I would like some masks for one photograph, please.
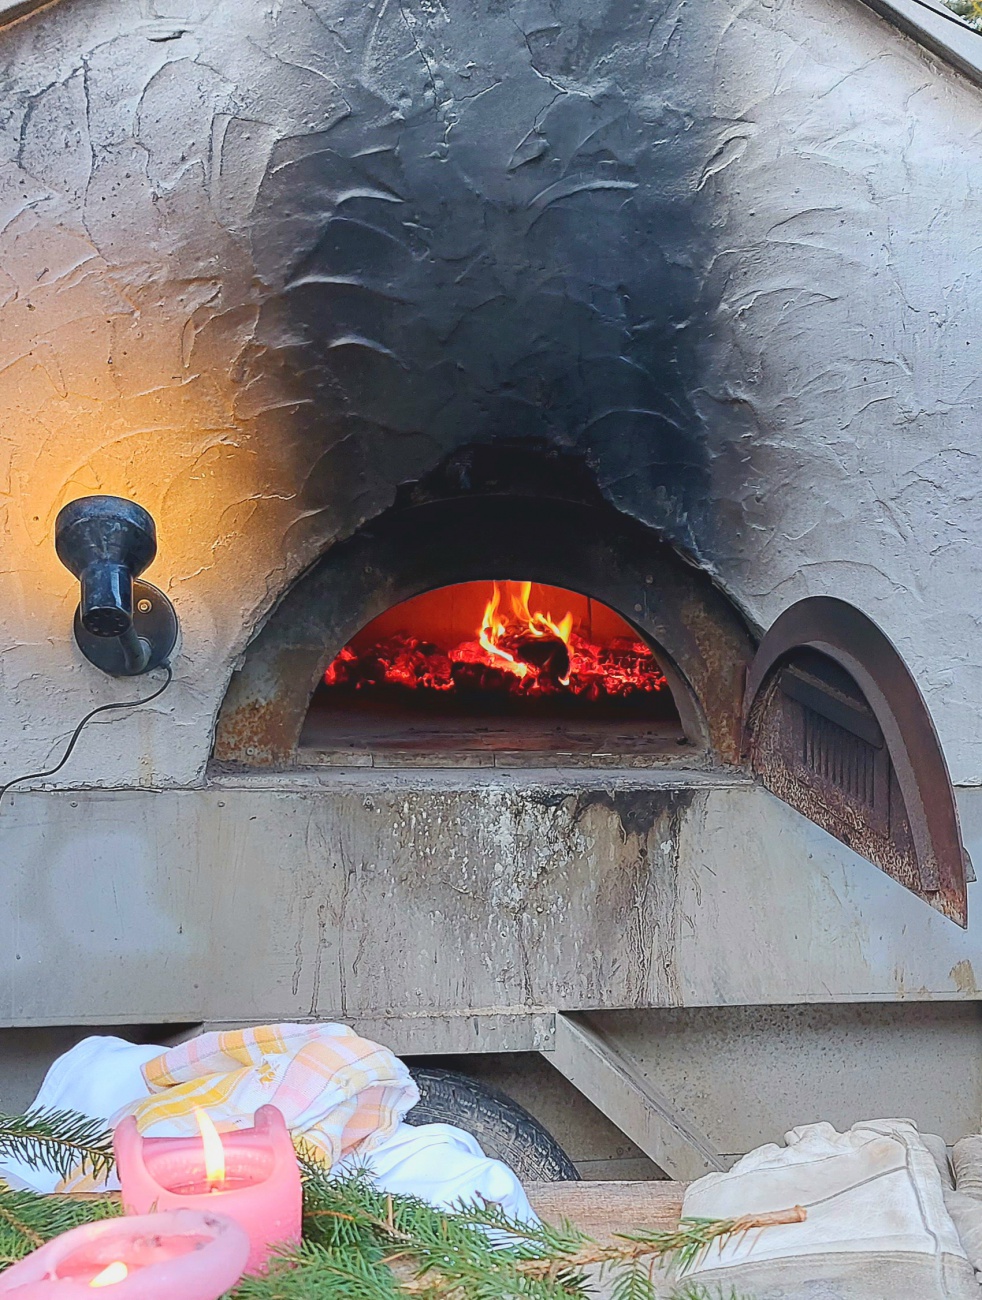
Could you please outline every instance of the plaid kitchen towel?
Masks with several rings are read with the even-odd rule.
[[[353,1153],[367,1154],[393,1134],[408,1110],[418,1102],[419,1092],[406,1067],[393,1053],[339,1024],[302,1025],[285,1024],[205,1034],[157,1055],[142,1065],[142,1075],[148,1094],[125,1105],[111,1117],[113,1127],[127,1115],[135,1115],[140,1132],[152,1136],[197,1135],[196,1110],[206,1110],[220,1132],[251,1126],[256,1109],[268,1103],[280,1109],[292,1134],[319,1155],[329,1167]],[[64,1181],[59,1190],[81,1191],[100,1186],[81,1170]]]

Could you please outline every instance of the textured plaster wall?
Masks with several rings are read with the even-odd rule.
[[[267,0],[63,0],[0,31],[0,718],[2,775],[46,765],[86,707],[139,694],[146,683],[112,683],[79,660],[69,634],[77,588],[52,554],[52,520],[67,499],[98,490],[135,496],[157,516],[162,552],[150,574],[177,603],[185,630],[175,686],[152,710],[94,728],[62,781],[177,785],[201,779],[225,682],[250,633],[282,588],[328,543],[387,506],[398,483],[428,471],[455,445],[502,436],[545,439],[582,453],[613,503],[663,529],[707,565],[761,626],[809,592],[854,599],[899,642],[930,701],[957,782],[981,783],[978,528],[979,185],[976,141],[980,92],[852,0],[682,4],[674,0]]]

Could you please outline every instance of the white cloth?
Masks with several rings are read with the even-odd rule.
[[[338,1174],[366,1167],[376,1187],[388,1193],[414,1195],[439,1208],[451,1208],[461,1202],[495,1202],[513,1219],[534,1222],[536,1218],[518,1178],[504,1163],[486,1157],[473,1136],[445,1123],[414,1127],[402,1123],[387,1140],[362,1158],[356,1152],[334,1166]],[[165,1049],[159,1046],[138,1046],[114,1037],[88,1037],[57,1059],[47,1072],[32,1108],[71,1110],[105,1122],[127,1104],[150,1095],[141,1068]],[[0,1175],[11,1185],[50,1194],[59,1182],[59,1176],[42,1168],[33,1169],[22,1161],[0,1158]],[[166,1124],[154,1127],[153,1135],[168,1136]],[[119,1185],[114,1173],[107,1185],[115,1190]]]
[[[724,1283],[769,1299],[814,1294],[828,1300],[889,1300],[979,1299],[979,1291],[957,1231],[946,1208],[941,1176],[934,1158],[910,1120],[883,1120],[861,1123],[842,1134],[826,1123],[798,1127],[786,1135],[786,1146],[768,1145],[749,1153],[728,1172],[708,1175],[688,1187],[683,1204],[683,1216],[726,1218],[803,1206],[808,1215],[806,1222],[770,1227],[713,1245],[685,1276],[703,1285]]]
[[[518,1181],[510,1169],[500,1161],[488,1159],[473,1136],[451,1125],[433,1124],[415,1127],[402,1123],[394,1134],[364,1158],[354,1155],[340,1161],[335,1170],[341,1173],[365,1167],[380,1190],[396,1195],[415,1195],[440,1208],[451,1209],[462,1202],[499,1203],[510,1217],[532,1222],[536,1218]]]

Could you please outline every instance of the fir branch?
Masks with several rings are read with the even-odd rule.
[[[638,1261],[621,1269],[615,1276],[610,1290],[611,1300],[658,1300],[650,1268],[646,1268]]]
[[[604,1246],[585,1238],[577,1249],[568,1252],[558,1240],[540,1254],[527,1259],[528,1271],[532,1275],[553,1270],[560,1265],[577,1269],[592,1265],[629,1262],[649,1256],[671,1259],[681,1274],[690,1269],[714,1242],[743,1236],[750,1232],[768,1227],[806,1221],[806,1211],[800,1205],[789,1209],[724,1220],[693,1218],[682,1219],[675,1230],[618,1234],[617,1241]],[[497,1213],[476,1211],[469,1215],[470,1222],[477,1224],[484,1223],[500,1228],[507,1223]],[[520,1234],[524,1225],[510,1224],[507,1231]]]
[[[470,1222],[464,1214],[446,1214],[413,1197],[392,1197],[375,1189],[363,1175],[343,1180],[332,1180],[321,1166],[305,1168],[305,1243],[333,1250],[357,1240],[370,1262],[393,1271],[400,1294],[427,1297],[465,1297],[469,1300],[495,1300],[519,1294],[532,1300],[564,1300],[579,1290],[566,1279],[530,1277],[521,1266],[524,1250],[494,1241],[482,1227]],[[527,1228],[497,1215],[494,1222],[508,1230]],[[280,1293],[275,1290],[257,1293],[257,1300],[271,1300]]]
[[[109,1199],[95,1198],[79,1201],[61,1196],[44,1196],[27,1190],[14,1190],[0,1183],[0,1269],[18,1261],[51,1239],[82,1224],[121,1214],[120,1206]]]
[[[11,1209],[0,1203],[0,1217],[8,1227],[21,1236],[28,1245],[38,1248],[45,1243],[45,1238],[28,1224],[24,1223]]]
[[[68,1111],[39,1109],[18,1116],[0,1115],[0,1158],[19,1159],[32,1168],[46,1168],[64,1179],[77,1170],[91,1172],[96,1179],[104,1178],[112,1169],[114,1162],[111,1134],[102,1122]]]
[[[381,1193],[364,1172],[339,1180],[301,1151],[304,1193],[303,1241],[297,1251],[275,1263],[267,1277],[243,1279],[225,1300],[581,1300],[589,1289],[586,1270],[595,1266],[610,1277],[612,1300],[656,1300],[655,1262],[673,1261],[681,1275],[714,1243],[780,1223],[800,1222],[806,1217],[803,1209],[719,1221],[684,1219],[675,1231],[627,1233],[611,1243],[599,1244],[568,1222],[555,1225],[511,1220],[497,1205],[463,1206],[447,1214],[416,1198]],[[63,1176],[82,1163],[102,1174],[112,1166],[111,1140],[100,1125],[77,1115],[51,1111],[0,1119],[0,1154],[52,1169]],[[0,1183],[0,1270],[24,1257],[40,1244],[79,1225],[121,1213],[117,1202],[97,1198],[80,1200],[13,1190]],[[700,1288],[685,1283],[674,1300],[711,1300]]]
[[[304,1246],[286,1271],[278,1269],[267,1279],[253,1279],[234,1293],[233,1300],[296,1300],[308,1295],[317,1300],[340,1300],[343,1294],[358,1300],[393,1300],[394,1295],[415,1300],[571,1300],[587,1291],[586,1268],[597,1265],[611,1274],[613,1300],[655,1300],[654,1260],[689,1267],[710,1244],[775,1224],[801,1222],[806,1216],[801,1208],[723,1221],[684,1220],[675,1231],[624,1235],[609,1245],[598,1244],[570,1224],[529,1224],[509,1219],[498,1206],[465,1206],[448,1215],[412,1197],[393,1197],[377,1191],[364,1175],[334,1181],[321,1166],[305,1167]],[[689,1286],[675,1296],[701,1300],[698,1289]],[[352,1250],[362,1256],[357,1268],[350,1272]]]
[[[284,1258],[271,1274],[265,1277],[243,1279],[233,1293],[234,1300],[398,1300],[399,1290],[397,1279],[391,1270],[383,1264],[370,1260],[356,1250],[324,1247],[305,1241],[298,1251]]]

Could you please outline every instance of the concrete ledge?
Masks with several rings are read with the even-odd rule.
[[[552,1050],[555,1040],[556,1015],[548,1012],[483,1013],[479,1011],[434,1016],[352,1017],[338,1011],[320,1016],[313,1023],[335,1020],[348,1023],[362,1036],[385,1045],[401,1056],[443,1054],[547,1052]],[[207,1021],[201,1027],[203,1032],[247,1027],[255,1021]]]

